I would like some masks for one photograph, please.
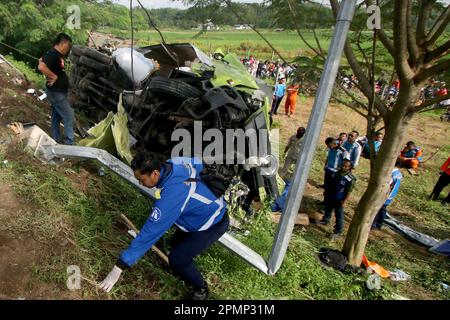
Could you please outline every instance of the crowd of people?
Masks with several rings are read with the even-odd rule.
[[[380,149],[384,136],[382,132],[376,132],[371,139],[360,135],[358,131],[353,130],[348,133],[342,131],[338,136],[325,138],[325,143],[328,150],[326,159],[324,163],[324,182],[321,186],[324,190],[324,199],[320,204],[324,206],[322,219],[317,224],[328,225],[334,211],[336,224],[330,238],[337,238],[342,235],[344,224],[344,207],[353,189],[357,179],[353,173],[359,165],[361,157],[370,159],[372,151],[376,157]],[[391,173],[387,198],[372,222],[372,229],[380,229],[387,214],[387,208],[392,202],[399,190],[403,176],[399,168],[417,169],[423,161],[422,156],[423,150],[412,141],[408,141],[398,156],[395,166]],[[284,166],[278,171],[281,177],[290,185],[291,175],[289,171],[290,167],[296,163],[303,137],[307,130],[303,127],[299,127],[296,133],[290,137],[284,152],[285,159]],[[441,167],[441,175],[434,188],[429,198],[434,200],[438,198],[440,193],[450,182],[450,156]],[[450,203],[450,194],[441,203]]]
[[[277,61],[263,60],[265,61],[256,59],[252,54],[247,58],[242,58],[241,60],[242,64],[246,67],[249,73],[256,78],[265,79],[271,78],[277,80],[281,78],[287,79],[291,78],[294,72],[297,67],[295,64],[290,65],[286,63],[282,63],[279,59]]]
[[[382,76],[375,81],[375,92],[386,101],[388,106],[392,107],[395,103],[400,90],[400,81],[396,79],[390,83]],[[438,81],[434,79],[430,79],[427,85],[422,88],[420,93],[419,100],[423,102],[431,99],[448,95],[448,89],[445,81]],[[343,75],[340,80],[343,87],[350,90],[358,86],[358,78],[352,74],[350,75]],[[446,99],[435,104],[434,108],[442,108],[447,109],[446,113],[450,114],[450,99]]]

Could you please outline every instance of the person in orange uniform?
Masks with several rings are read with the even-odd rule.
[[[287,87],[287,96],[285,104],[285,114],[290,117],[292,116],[295,110],[298,92],[300,88],[300,85],[299,85],[294,82]]]
[[[438,199],[441,192],[450,182],[450,157],[448,157],[448,158],[445,162],[440,168],[440,172],[441,174],[430,196],[430,199],[434,200]],[[449,193],[446,198],[442,200],[442,203],[450,203],[450,190]]]
[[[398,163],[402,166],[408,168],[417,169],[421,160],[422,160],[422,150],[419,146],[418,148],[413,141],[409,141],[408,143],[407,141],[406,147],[402,150],[400,155],[398,158]]]

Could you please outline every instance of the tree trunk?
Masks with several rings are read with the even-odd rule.
[[[404,135],[407,129],[410,118],[407,114],[407,110],[415,94],[413,92],[418,89],[410,82],[404,81],[396,103],[386,122],[390,124],[386,127],[386,133],[382,144],[378,154],[374,161],[370,175],[368,186],[357,207],[348,230],[347,236],[342,251],[348,258],[350,264],[357,266],[361,264],[362,259],[372,223],[376,215],[386,200],[388,192],[392,169],[394,168],[397,157],[402,144]]]

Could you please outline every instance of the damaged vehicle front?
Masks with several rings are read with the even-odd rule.
[[[117,49],[110,55],[88,47],[74,46],[71,53],[71,84],[74,107],[94,123],[102,120],[111,112],[115,113],[120,99],[128,118],[128,129],[135,142],[132,147],[137,150],[144,149],[164,160],[174,156],[174,150],[178,150],[177,156],[199,156],[205,164],[204,177],[211,180],[220,190],[244,183],[248,188],[248,194],[241,199],[240,206],[250,214],[250,204],[255,198],[276,197],[278,193],[276,174],[278,165],[276,157],[272,155],[268,113],[269,99],[234,54],[224,54],[218,50],[211,58],[191,44],[161,44],[134,49],[126,48]],[[192,138],[188,141],[179,141],[187,135]]]

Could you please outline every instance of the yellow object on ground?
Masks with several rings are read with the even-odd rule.
[[[131,164],[132,156],[129,146],[129,133],[127,125],[127,115],[122,105],[122,95],[120,95],[119,102],[117,108],[117,113],[109,112],[106,118],[90,129],[88,131],[90,137],[84,139],[77,143],[81,146],[93,147],[105,150],[112,154],[120,157],[122,161],[128,164]]]

